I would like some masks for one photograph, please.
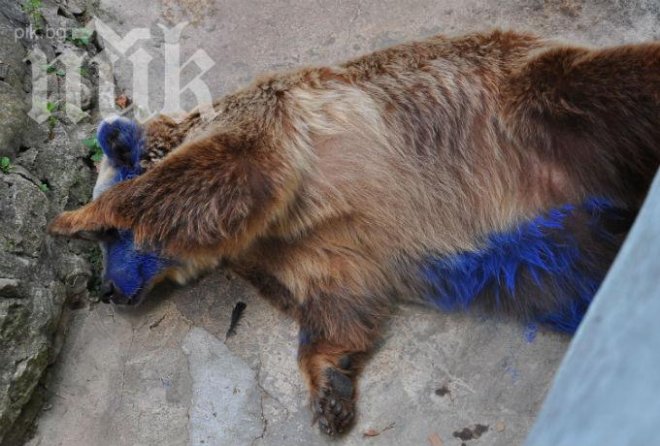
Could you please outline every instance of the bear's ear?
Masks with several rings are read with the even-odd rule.
[[[144,145],[143,132],[138,123],[132,120],[118,116],[113,116],[102,121],[98,128],[97,137],[99,143],[104,153],[108,158],[113,166],[137,174],[140,169],[139,164]]]

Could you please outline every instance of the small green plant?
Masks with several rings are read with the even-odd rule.
[[[81,76],[84,77],[89,77],[90,73],[90,71],[88,67],[84,66],[82,66],[79,71]]]
[[[89,256],[89,260],[93,268],[97,271],[101,269],[102,265],[102,261],[103,257],[101,252],[100,249],[96,248],[94,249],[90,249]]]
[[[82,143],[89,149],[90,153],[90,157],[93,162],[96,163],[100,162],[103,156],[103,151],[95,135],[91,137],[83,140]]]
[[[57,124],[58,120],[58,119],[55,115],[51,115],[48,117],[48,121],[49,129],[52,130],[53,130]]]
[[[0,157],[0,169],[4,174],[8,174],[11,170],[12,169],[11,162],[10,158],[6,157]]]
[[[48,101],[46,104],[46,110],[51,114],[58,110],[59,108],[59,104],[56,102],[52,102]]]
[[[49,129],[52,131],[55,127],[58,121],[57,117],[54,113],[59,110],[59,103],[55,102],[50,102],[50,101],[46,103],[46,111],[49,113],[48,120]]]
[[[50,64],[45,66],[47,75],[48,74],[53,74],[53,73],[60,77],[64,77],[67,73],[62,69],[58,69],[54,64]]]
[[[42,0],[27,0],[23,3],[22,8],[24,12],[28,17],[30,21],[36,30],[41,30],[44,24],[44,20],[42,10]]]
[[[100,290],[102,282],[101,277],[99,273],[103,270],[103,256],[101,251],[98,245],[94,244],[93,248],[88,251],[88,259],[91,265],[93,273],[93,277],[89,284],[88,288],[92,294],[89,298],[94,302],[98,302],[100,299]]]
[[[49,191],[50,189],[47,183],[42,183],[44,182],[40,183],[39,188],[41,191],[45,193]]]
[[[94,31],[86,28],[76,28],[71,31],[71,36],[66,39],[70,41],[75,45],[81,47],[86,47],[90,42],[93,32]]]

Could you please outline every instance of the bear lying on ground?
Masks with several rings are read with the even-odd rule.
[[[332,435],[345,431],[354,419],[357,375],[398,301],[420,301],[448,310],[480,305],[571,332],[575,329],[615,255],[660,163],[660,42],[593,50],[551,42],[526,34],[496,31],[453,38],[440,36],[387,49],[335,66],[305,69],[271,75],[214,103],[215,117],[208,120],[195,111],[179,122],[160,116],[141,127],[123,118],[108,121],[99,129],[106,156],[94,201],[77,210],[62,213],[49,225],[51,234],[102,240],[106,250],[105,300],[128,304],[138,302],[155,282],[167,276],[182,281],[223,262],[258,288],[266,299],[300,323],[299,363],[310,390],[313,411],[323,432]]]

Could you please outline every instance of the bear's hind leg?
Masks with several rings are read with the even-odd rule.
[[[308,344],[300,343],[299,348],[299,363],[301,370],[307,381],[310,392],[311,408],[313,412],[314,421],[318,421],[320,430],[328,435],[341,434],[349,428],[355,417],[357,367],[355,354],[339,346],[333,345],[325,341]]]
[[[374,311],[380,306],[375,304],[376,300],[340,297],[325,295],[321,297],[310,298],[303,304],[299,318],[300,326],[300,334],[298,356],[299,365],[309,387],[312,411],[321,431],[330,436],[341,434],[349,429],[354,420],[357,395],[357,379],[361,368],[379,337],[378,330],[389,310]]]

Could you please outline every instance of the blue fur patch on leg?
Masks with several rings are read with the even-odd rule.
[[[312,343],[312,334],[309,330],[301,328],[299,332],[299,344],[304,346],[309,345]]]
[[[423,278],[429,286],[427,298],[442,309],[450,311],[466,309],[481,295],[488,291],[493,298],[495,307],[504,304],[503,299],[519,300],[516,295],[522,274],[538,289],[550,289],[554,294],[554,308],[546,313],[533,315],[533,321],[549,325],[558,331],[571,333],[576,330],[601,282],[603,271],[586,269],[578,241],[565,227],[566,219],[578,210],[588,215],[588,230],[597,237],[606,239],[610,235],[600,222],[601,215],[617,211],[607,200],[591,199],[581,206],[566,205],[552,210],[518,226],[507,232],[492,234],[488,237],[482,249],[472,252],[463,252],[447,257],[429,259],[422,267]],[[525,295],[524,299],[534,299],[533,295]]]

